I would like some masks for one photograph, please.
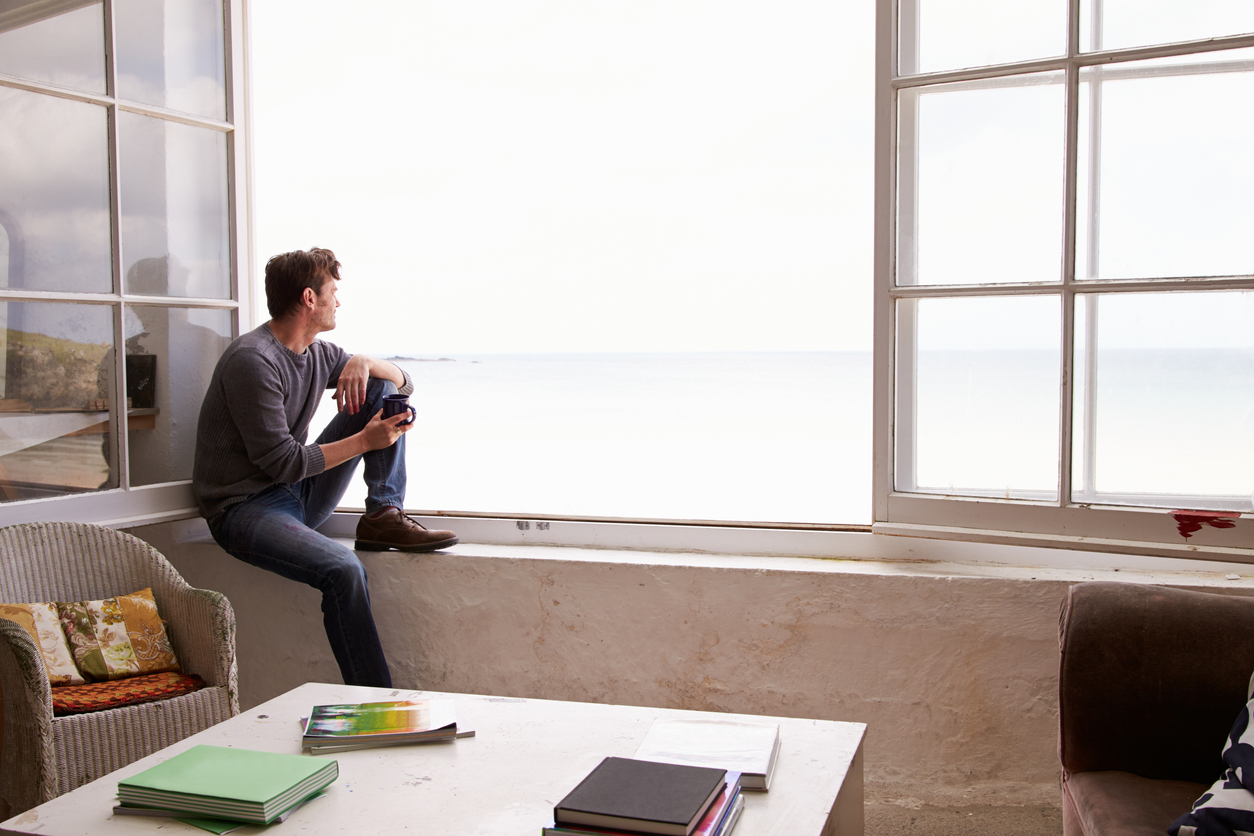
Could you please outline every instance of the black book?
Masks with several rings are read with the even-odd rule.
[[[573,790],[555,806],[554,815],[556,823],[593,825],[667,836],[689,836],[725,785],[725,769],[661,763],[608,756]]]

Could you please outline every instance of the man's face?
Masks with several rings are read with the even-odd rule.
[[[321,290],[316,297],[314,315],[314,321],[319,327],[319,331],[328,331],[336,328],[336,309],[339,305],[337,294],[337,282],[333,277],[326,275]]]

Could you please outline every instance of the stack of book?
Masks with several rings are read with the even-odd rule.
[[[605,836],[645,834],[652,836],[726,836],[734,827],[743,807],[738,774],[721,769],[662,763],[624,758],[610,757],[604,759],[582,782],[554,807],[554,822],[542,829],[542,836]]]
[[[319,794],[338,777],[338,763],[331,759],[203,745],[198,745],[138,774],[118,782],[119,805],[113,809],[116,814],[163,815],[177,818],[198,817],[259,824],[267,824],[280,820],[306,800]]]
[[[314,706],[305,725],[301,746],[312,753],[331,753],[371,747],[452,740],[456,738],[474,736],[474,731],[458,729],[454,699],[432,699]]]
[[[687,720],[657,718],[633,757],[637,759],[671,763],[722,768],[740,773],[740,787],[745,790],[768,791],[778,758],[780,742],[778,724],[745,723],[728,720]]]

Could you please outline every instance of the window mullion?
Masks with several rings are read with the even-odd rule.
[[[1087,501],[1096,491],[1096,434],[1097,428],[1096,415],[1098,384],[1097,343],[1098,313],[1097,297],[1093,294],[1086,294],[1083,298],[1085,306],[1084,329],[1085,384],[1083,410],[1084,432],[1082,453],[1083,479],[1083,495],[1079,501]]]
[[[117,94],[116,54],[114,33],[115,25],[114,0],[103,0],[104,51],[105,67],[106,95],[115,101]]]
[[[1075,297],[1073,289],[1075,276],[1076,251],[1079,108],[1079,67],[1075,59],[1079,52],[1079,28],[1080,0],[1068,0],[1068,59],[1065,71],[1064,207],[1064,214],[1061,277],[1063,286],[1061,296],[1061,320],[1059,426],[1059,466],[1058,505],[1065,506],[1072,501],[1074,428],[1075,362]]]
[[[1086,226],[1086,247],[1081,278],[1091,280],[1099,276],[1101,187],[1101,123],[1103,80],[1099,70],[1092,70],[1088,88],[1087,141],[1086,216],[1083,220]],[[1082,494],[1079,501],[1087,501],[1096,494],[1096,435],[1097,429],[1096,412],[1099,380],[1097,359],[1098,297],[1087,293],[1083,298],[1085,306],[1084,325],[1084,380],[1082,468]],[[1092,0],[1091,49],[1099,49],[1102,43],[1103,17],[1102,0]]]
[[[896,149],[897,94],[892,86],[897,64],[897,5],[895,0],[878,0],[876,19],[876,87],[880,94],[875,97],[875,140],[877,149],[874,165],[874,247],[874,327],[873,348],[875,357],[893,358],[888,362],[874,362],[873,381],[873,521],[883,521],[889,518],[889,499],[893,486],[895,420],[893,414],[893,372],[895,367],[893,275],[895,261]]]
[[[109,417],[110,436],[119,489],[129,490],[129,461],[126,425],[125,338],[125,304],[121,300],[123,289],[121,237],[120,159],[119,138],[119,112],[116,101],[117,87],[115,12],[113,0],[104,0],[105,57],[106,65],[106,91],[112,99],[108,107],[108,139],[111,228],[111,267],[113,275],[113,291],[118,300],[113,309],[113,386],[110,395],[112,406]]]

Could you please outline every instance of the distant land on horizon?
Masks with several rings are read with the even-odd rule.
[[[395,355],[385,358],[389,361],[422,362],[457,362],[452,358],[447,357],[431,358],[419,358]]]

